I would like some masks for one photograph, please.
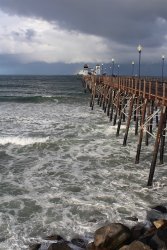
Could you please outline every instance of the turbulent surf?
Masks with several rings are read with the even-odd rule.
[[[152,150],[152,146],[146,147],[144,152],[141,156],[141,161],[139,165],[134,165],[134,158],[136,150],[136,140],[133,125],[130,129],[131,137],[126,148],[122,146],[123,133],[126,126],[122,126],[120,137],[115,137],[116,127],[113,127],[104,113],[97,105],[93,111],[89,107],[89,93],[84,93],[81,80],[73,76],[0,76],[0,83],[0,201],[0,249],[27,249],[30,243],[40,241],[41,237],[55,233],[69,237],[78,234],[90,237],[92,232],[107,221],[114,222],[126,222],[126,217],[135,216],[141,220],[145,217],[145,212],[150,206],[166,202],[167,190],[167,178],[165,174],[165,164],[156,171],[155,179],[153,188],[146,188]]]

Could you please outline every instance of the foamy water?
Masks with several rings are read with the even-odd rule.
[[[26,138],[16,137],[0,137],[0,143],[1,145],[10,144],[20,145],[23,146],[31,144],[40,143],[45,143],[49,138],[50,137],[44,138],[28,138],[24,137]]]
[[[161,203],[166,203],[167,189],[166,164],[156,168],[153,188],[146,188],[153,145],[142,147],[140,164],[134,165],[137,141],[134,135],[134,127],[130,129],[127,147],[122,146],[125,124],[122,125],[119,138],[115,136],[116,128],[111,125],[108,118],[97,105],[93,111],[89,109],[89,94],[84,94],[80,81],[72,77],[60,78],[39,78],[39,79],[27,78],[21,79],[22,84],[18,85],[17,79],[2,79],[13,83],[8,89],[8,93],[13,94],[15,88],[15,95],[23,96],[28,95],[32,96],[39,95],[49,98],[58,100],[56,103],[47,99],[40,101],[34,98],[28,103],[23,98],[10,102],[8,100],[0,102],[1,107],[0,112],[1,121],[0,152],[1,159],[0,172],[0,249],[7,249],[11,250],[28,249],[29,243],[38,242],[47,235],[55,233],[63,236],[68,239],[76,235],[80,235],[91,239],[94,230],[108,222],[117,222],[134,223],[126,220],[127,216],[135,216],[143,220],[150,206]]]

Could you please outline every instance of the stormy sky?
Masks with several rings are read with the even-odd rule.
[[[138,54],[137,47],[139,43],[143,47],[141,60],[142,66],[142,74],[161,75],[162,54],[167,57],[167,0],[74,0],[0,0],[0,74],[76,74],[85,62],[92,66],[97,63],[106,65],[107,71],[113,57],[115,60],[115,64],[119,64],[121,74],[130,74],[131,66],[131,62],[135,60],[135,67],[137,72],[138,62]],[[167,75],[167,68],[165,63],[164,74]]]

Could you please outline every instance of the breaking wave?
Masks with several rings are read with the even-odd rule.
[[[13,102],[28,103],[36,103],[49,102],[47,101],[51,102],[54,102],[58,99],[54,96],[0,96],[0,102]]]
[[[50,138],[48,137],[44,138],[30,137],[25,138],[27,137],[0,137],[0,145],[13,144],[18,145],[22,145],[22,146],[38,143],[44,143]]]

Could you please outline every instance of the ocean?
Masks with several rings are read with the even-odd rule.
[[[152,154],[153,144],[142,147],[140,164],[134,165],[137,143],[137,139],[134,135],[134,128],[133,123],[130,128],[127,146],[122,146],[125,124],[122,125],[119,138],[115,136],[117,127],[112,125],[103,110],[96,104],[93,111],[89,106],[90,94],[84,92],[81,80],[75,76],[0,76],[0,250],[17,250],[28,249],[29,244],[39,242],[48,235],[59,234],[68,239],[78,235],[91,240],[95,230],[109,222],[120,222],[131,224],[127,217],[137,217],[140,221],[144,220],[148,209],[152,206],[159,204],[167,204],[167,157],[165,153],[165,163],[156,167],[153,188],[146,187]]]

